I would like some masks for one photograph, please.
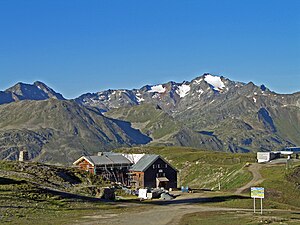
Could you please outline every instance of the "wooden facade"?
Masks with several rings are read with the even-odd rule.
[[[87,171],[93,174],[95,173],[95,167],[89,162],[85,159],[83,161],[78,164],[79,168],[82,170]]]
[[[132,180],[136,188],[136,189],[141,188],[160,188],[162,187],[166,189],[173,188],[177,188],[177,170],[174,168],[167,162],[160,157],[156,157],[158,158],[152,162],[151,162],[145,167],[144,171],[134,171],[134,166],[131,171],[132,176]]]
[[[144,172],[136,171],[131,171],[131,182],[132,184],[136,189],[141,188],[145,186],[144,183]]]
[[[93,156],[83,156],[74,162],[73,165],[77,167],[82,170],[87,171],[93,174],[102,176],[105,180],[118,183],[122,183],[124,185],[128,185],[130,184],[128,174],[128,172],[132,164],[128,159],[118,154],[101,154],[103,155]]]

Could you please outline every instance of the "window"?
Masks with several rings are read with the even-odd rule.
[[[160,164],[157,164],[157,168],[160,168]]]
[[[169,165],[165,164],[165,168],[169,167],[167,166]]]
[[[158,174],[157,172],[157,177],[164,177],[165,175],[165,173],[159,172]]]
[[[153,164],[153,169],[155,169],[155,164]]]

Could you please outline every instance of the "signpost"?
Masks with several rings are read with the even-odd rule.
[[[261,215],[262,213],[262,200],[264,197],[264,188],[260,187],[251,187],[251,198],[255,199],[254,200],[254,213],[256,212],[255,209],[255,200],[256,198],[260,198],[261,200]]]

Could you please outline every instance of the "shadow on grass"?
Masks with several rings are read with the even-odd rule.
[[[30,189],[26,191],[22,190],[23,196],[17,195],[13,196],[14,200],[21,200],[26,201],[43,202],[54,203],[79,202],[87,202],[91,203],[96,202],[113,202],[115,201],[110,201],[94,197],[84,196],[85,195],[76,194],[48,188],[38,188],[34,190],[35,191],[31,190]],[[12,197],[11,195],[6,196],[1,195],[0,199]],[[15,206],[17,207],[11,206],[11,208],[23,208],[24,207]],[[50,198],[44,195],[49,195],[50,193]],[[10,207],[5,206],[5,208],[10,208]],[[7,191],[11,192],[11,189]],[[30,197],[33,195],[35,197]],[[3,192],[2,189],[1,192]]]
[[[17,184],[21,184],[28,183],[24,180],[16,180],[8,178],[0,177],[0,185],[4,185]]]
[[[77,194],[75,194],[67,192],[45,188],[44,191],[47,193],[60,197],[61,199],[70,200],[79,200],[87,202],[105,202],[105,200],[93,197],[86,196]]]
[[[39,188],[33,192],[30,190],[26,191],[29,193],[38,196],[35,198],[28,196],[14,196],[14,200],[24,201],[27,205],[0,205],[0,210],[3,209],[41,209],[49,211],[75,210],[88,210],[95,209],[93,210],[99,209],[98,205],[84,205],[84,207],[80,207],[80,205],[74,207],[70,207],[70,205],[63,205],[66,203],[99,203],[104,206],[106,202],[108,207],[109,206],[115,207],[114,204],[108,204],[111,203],[115,203],[115,201],[110,201],[98,198],[80,195],[62,191],[45,188]],[[51,196],[50,198],[44,197],[40,197],[44,194],[50,194]],[[56,206],[59,208],[52,208],[52,206]],[[46,202],[46,205],[42,204]]]
[[[204,203],[202,204],[209,203],[217,203],[222,202],[239,199],[250,199],[250,197],[237,195],[231,195],[227,196],[217,196],[213,197],[193,198],[182,199],[164,200],[153,200],[149,201],[149,200],[141,202],[138,200],[121,200],[121,202],[127,202],[143,204],[163,205],[167,205],[186,204],[191,204]]]

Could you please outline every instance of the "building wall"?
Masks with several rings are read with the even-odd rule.
[[[268,162],[272,160],[280,157],[280,153],[268,152],[257,152],[257,162],[259,163]]]
[[[267,162],[271,161],[270,160],[270,154],[272,153],[268,152],[257,152],[257,159],[258,163]]]
[[[166,188],[177,188],[177,171],[175,170],[168,164],[164,161],[162,159],[158,158],[144,173],[144,187],[156,188],[156,178],[159,177],[164,177],[168,178],[169,182],[167,184]]]
[[[140,172],[136,171],[131,173],[133,174],[132,176],[132,180],[135,181],[135,187],[136,189],[141,188],[145,187],[144,186],[144,172]]]
[[[94,174],[94,166],[87,161],[85,160],[80,163],[79,164],[80,169],[87,171],[88,171],[93,174]]]

